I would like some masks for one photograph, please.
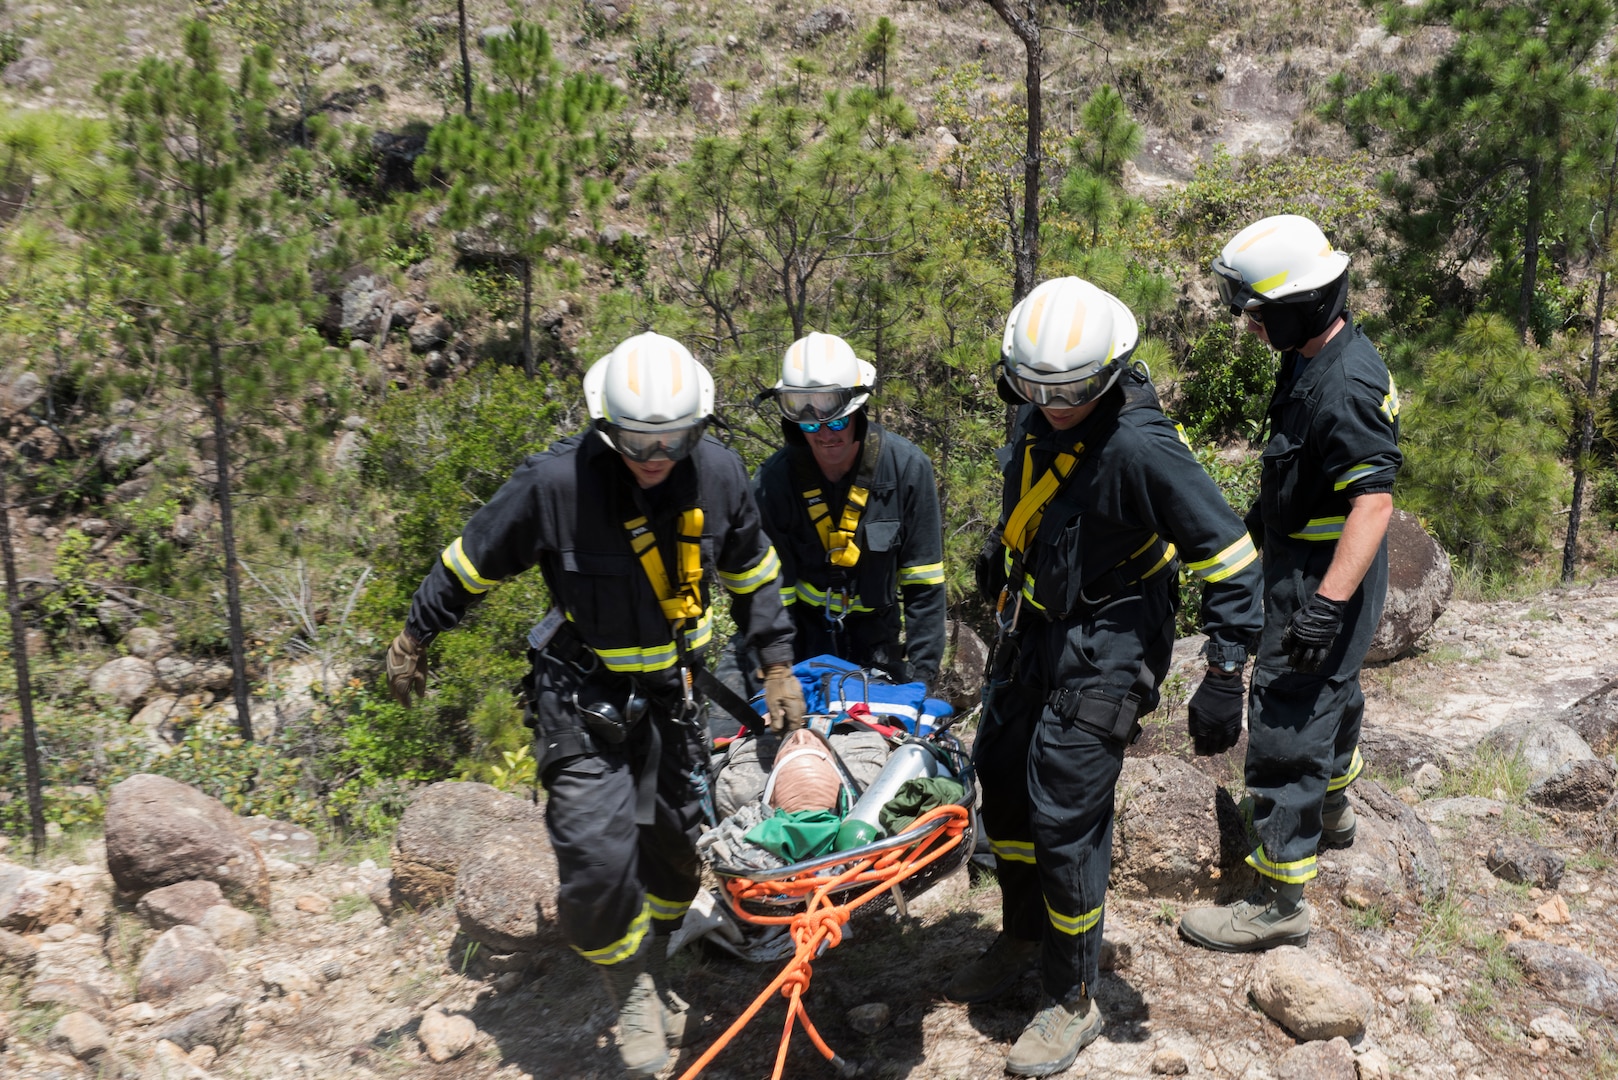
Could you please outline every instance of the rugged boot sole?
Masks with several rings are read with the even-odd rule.
[[[1190,943],[1215,951],[1234,953],[1258,952],[1285,945],[1307,946],[1311,926],[1308,905],[1300,903],[1290,914],[1279,915],[1274,907],[1275,899],[1265,904],[1258,897],[1227,907],[1191,909],[1183,914],[1178,927],[1180,935]]]
[[[1014,1075],[1039,1077],[1051,1075],[1065,1070],[1073,1064],[1080,1051],[1098,1038],[1104,1027],[1103,1017],[1099,1008],[1092,999],[1089,1010],[1083,1018],[1069,1023],[1079,1024],[1072,1046],[1065,1048],[1059,1056],[1043,1060],[1031,1061],[1015,1061],[1017,1050],[1015,1045],[1005,1065],[1006,1071]],[[1034,1028],[1035,1024],[1030,1024],[1024,1035]],[[1023,1041],[1020,1036],[1018,1046]]]
[[[949,1001],[965,1004],[979,1004],[998,998],[1012,989],[1038,962],[1040,942],[1023,942],[1001,936],[987,951],[956,974],[945,987],[944,996]]]

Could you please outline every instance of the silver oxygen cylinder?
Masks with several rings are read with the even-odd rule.
[[[905,742],[893,751],[881,772],[870,784],[846,816],[836,836],[834,850],[843,851],[869,844],[882,837],[884,832],[878,822],[881,810],[908,780],[945,774],[947,770],[939,756],[918,742]]]

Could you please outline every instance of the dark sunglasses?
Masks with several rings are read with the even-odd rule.
[[[819,422],[798,422],[799,429],[806,434],[816,433],[823,427],[832,432],[840,432],[846,429],[852,421],[852,417],[840,417],[840,418]]]

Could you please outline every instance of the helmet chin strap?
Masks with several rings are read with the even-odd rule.
[[[1273,303],[1264,305],[1263,323],[1270,346],[1283,353],[1299,348],[1331,327],[1346,308],[1348,277],[1346,272],[1331,284],[1317,302],[1310,304]]]

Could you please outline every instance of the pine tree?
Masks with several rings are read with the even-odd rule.
[[[548,262],[551,249],[591,247],[570,237],[566,218],[579,205],[596,217],[611,195],[611,183],[603,174],[613,149],[604,125],[621,103],[621,95],[598,75],[566,74],[553,55],[549,36],[541,26],[516,22],[508,35],[490,38],[484,45],[491,63],[491,85],[478,87],[478,121],[466,116],[450,118],[435,128],[415,168],[423,183],[448,185],[444,223],[453,228],[493,228],[520,275],[522,296],[521,357],[526,374],[536,375],[532,322],[536,269]]]
[[[1415,6],[1388,0],[1384,22],[1393,34],[1424,26],[1445,27],[1453,34],[1450,48],[1431,68],[1409,77],[1391,71],[1353,93],[1345,76],[1336,80],[1331,108],[1360,143],[1413,157],[1412,168],[1384,173],[1383,188],[1394,204],[1386,224],[1399,245],[1378,276],[1389,289],[1397,319],[1418,320],[1433,303],[1459,310],[1475,305],[1509,314],[1524,338],[1531,328],[1542,341],[1555,326],[1543,313],[1536,316],[1537,286],[1547,235],[1581,234],[1590,217],[1589,202],[1578,197],[1606,131],[1599,121],[1608,94],[1591,81],[1614,15],[1610,0],[1428,0]],[[1471,293],[1461,283],[1460,268],[1485,254],[1493,258],[1490,276],[1482,288]]]
[[[278,194],[263,195],[253,167],[273,149],[267,132],[272,58],[265,47],[242,59],[238,86],[226,83],[208,24],[194,21],[185,26],[183,60],[146,59],[134,71],[110,75],[100,87],[113,112],[114,157],[131,177],[137,202],[133,214],[86,216],[80,223],[100,240],[110,288],[133,316],[122,337],[132,361],[192,392],[210,419],[214,498],[217,505],[237,724],[243,739],[252,739],[238,545],[238,503],[244,491],[294,490],[311,474],[318,420],[305,392],[315,387],[335,398],[342,388],[330,375],[319,340],[309,329],[318,313],[311,290],[312,239]],[[284,422],[301,409],[297,428]]]

